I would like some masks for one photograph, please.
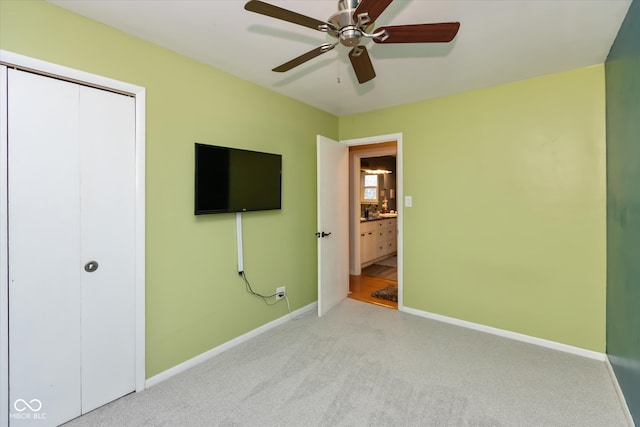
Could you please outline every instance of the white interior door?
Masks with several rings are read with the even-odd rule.
[[[135,389],[135,270],[134,265],[135,131],[134,98],[16,70],[9,70],[8,99],[9,359],[10,425],[58,425]],[[83,265],[92,260],[98,261],[98,268],[87,272]]]
[[[347,297],[349,288],[349,226],[348,205],[349,201],[348,182],[348,147],[335,141],[322,136],[317,136],[317,168],[318,250],[318,315],[322,316],[342,300]]]

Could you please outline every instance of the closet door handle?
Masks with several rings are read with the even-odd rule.
[[[91,273],[97,270],[99,265],[97,261],[91,261],[87,263],[86,263],[84,267],[84,270],[87,272]]]

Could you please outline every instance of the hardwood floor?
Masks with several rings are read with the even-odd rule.
[[[385,279],[392,281],[397,282],[397,268],[389,266],[377,264],[373,264],[364,268],[363,268],[361,273],[363,276],[367,276]]]
[[[396,302],[370,296],[372,293],[389,285],[398,286],[396,281],[381,278],[362,275],[358,276],[350,275],[349,286],[349,298],[358,300],[377,305],[394,309],[397,309],[398,305]]]

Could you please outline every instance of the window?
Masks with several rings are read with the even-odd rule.
[[[378,203],[378,175],[372,175],[366,174],[363,175],[362,196],[362,200],[366,202],[373,203]]]

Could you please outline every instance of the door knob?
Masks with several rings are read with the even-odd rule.
[[[323,231],[321,232],[317,232],[316,235],[319,239],[321,237],[323,238],[328,236],[331,235],[331,232],[326,233]]]
[[[98,265],[99,266],[97,261],[91,261],[85,264],[84,269],[85,271],[90,273],[95,271],[98,269]]]

